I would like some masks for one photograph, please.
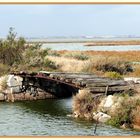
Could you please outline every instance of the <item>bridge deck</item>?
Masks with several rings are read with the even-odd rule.
[[[91,93],[96,94],[104,94],[102,93],[108,94],[121,93],[127,90],[129,90],[133,89],[133,86],[130,86],[130,84],[123,80],[115,80],[103,77],[99,77],[99,76],[93,74],[81,73],[73,73],[55,72],[51,72],[41,71],[38,73],[26,73],[22,72],[18,73],[13,73],[11,74],[17,75],[23,77],[29,78],[30,79],[35,78],[36,80],[43,79],[47,81],[53,82],[59,84],[67,85],[78,89],[86,89],[90,91]]]

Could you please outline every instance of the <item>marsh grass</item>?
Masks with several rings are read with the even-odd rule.
[[[0,92],[4,91],[8,86],[7,84],[8,76],[2,76],[0,79]]]
[[[10,69],[8,65],[0,63],[0,76],[7,74],[9,70]]]
[[[82,61],[87,60],[90,58],[88,55],[87,55],[81,52],[78,52],[70,53],[69,52],[65,54],[64,57],[71,58],[79,60],[84,60]]]
[[[106,78],[107,77],[113,79],[122,79],[124,77],[122,75],[116,72],[107,72],[104,74]]]
[[[75,94],[77,95],[73,97],[73,102],[72,106],[73,112],[77,112],[75,113],[79,115],[79,118],[93,119],[93,112],[96,111],[97,111],[97,107],[100,102],[100,98],[97,98],[95,99],[94,95],[87,90],[80,90],[78,94]]]
[[[109,115],[111,115],[112,116],[110,120],[107,123],[107,124],[112,125],[116,127],[119,127],[125,124],[130,128],[134,126],[132,125],[135,124],[140,125],[140,112],[139,114],[140,110],[140,97],[139,95],[129,96],[129,94],[125,94],[125,96],[118,96],[118,98],[116,98],[118,101],[118,106],[117,104],[116,109],[110,110]],[[119,100],[120,99],[122,100]]]
[[[118,58],[110,57],[96,56],[89,60],[83,68],[84,73],[85,72],[94,73],[99,72],[103,74],[103,75],[107,72],[111,72],[106,74],[108,75],[105,76],[112,76],[112,78],[115,78],[116,75],[116,79],[118,75],[118,78],[121,78],[121,75],[123,75],[133,71],[133,69],[131,65],[132,64],[128,64],[130,63],[126,61],[122,61],[122,60]]]
[[[45,60],[46,59],[48,59],[53,62],[58,66],[58,70],[60,71],[67,72],[82,72],[83,67],[85,66],[88,60],[85,61],[79,60],[72,58],[61,57],[53,56],[46,56]]]

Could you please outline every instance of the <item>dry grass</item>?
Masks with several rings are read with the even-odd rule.
[[[136,125],[140,126],[140,112],[139,114],[140,110],[140,96],[139,94],[135,94],[132,96],[127,95],[129,94],[124,94],[124,96],[118,96],[115,98],[117,102],[111,107],[107,113],[112,116],[111,121],[110,119],[108,123],[115,126],[119,127],[125,124],[129,127],[133,127],[131,126]]]
[[[129,62],[124,61],[117,57],[108,57],[102,56],[98,55],[100,56],[92,57],[92,59],[90,59],[83,69],[84,72],[95,73],[98,71],[103,72],[102,74],[103,76],[103,73],[108,72],[116,72],[120,74],[125,74],[129,72],[132,72],[133,70],[131,66],[131,64],[127,63]]]
[[[62,56],[69,58],[71,58],[79,60],[84,60],[82,61],[87,60],[89,59],[89,56],[84,54],[83,52],[73,52],[71,53],[69,52],[64,55]]]
[[[90,58],[89,61],[86,62],[84,66],[82,71],[86,72],[95,73],[99,75],[104,75],[104,72],[103,72],[96,70],[94,63],[99,64],[104,62],[108,59],[110,61],[111,65],[114,65],[114,63],[119,62],[130,62],[128,63],[132,64],[132,68],[135,70],[132,72],[126,74],[129,76],[140,76],[140,65],[138,64],[133,65],[132,62],[140,62],[140,51],[126,51],[122,52],[114,51],[84,51],[84,54]],[[62,56],[64,56],[68,54],[68,53],[72,54],[73,53],[80,53],[80,51],[58,51],[58,53]],[[122,69],[122,64],[121,67]]]
[[[140,126],[140,106],[137,106],[133,112],[132,111],[133,115],[133,119],[134,117],[133,121],[134,125]]]
[[[55,62],[56,65],[58,65],[60,71],[69,72],[81,72],[83,68],[86,64],[87,62],[88,64],[88,60],[84,61],[80,60],[77,60],[73,58],[58,57],[56,56],[47,56],[48,59],[54,62]]]
[[[0,92],[4,91],[7,87],[7,84],[8,76],[3,76],[1,77],[0,78]]]
[[[112,56],[115,57],[119,57],[120,59],[132,62],[133,61],[140,61],[140,51],[123,51],[125,52],[121,51],[84,51],[84,54],[95,58],[98,56],[102,56],[107,57],[111,56],[112,58]],[[76,53],[74,52],[78,53],[81,51],[59,51],[59,54],[64,55],[69,52],[70,53]]]
[[[97,111],[97,107],[100,101],[99,98],[97,98],[95,99],[93,94],[91,93],[87,90],[80,90],[78,94],[77,95],[73,97],[73,103],[72,107],[74,114],[77,114],[79,118],[93,119],[93,112],[96,111]]]
[[[124,41],[126,40],[122,41],[114,41],[116,40],[112,41],[108,41],[110,40],[105,41],[101,40],[103,41],[97,41],[91,42],[86,44],[85,46],[108,46],[112,45],[110,46],[117,45],[140,45],[140,41],[138,40],[130,40]]]
[[[0,76],[7,74],[9,70],[9,67],[8,66],[1,63],[0,64]]]
[[[129,76],[138,77],[140,77],[140,65],[133,65],[134,70],[133,73],[130,73]]]

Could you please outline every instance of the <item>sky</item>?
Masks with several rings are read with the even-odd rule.
[[[7,34],[10,27],[14,27],[15,30],[19,36],[28,37],[41,37],[62,36],[96,36],[127,35],[131,35],[140,36],[140,5],[93,5],[95,4],[89,5],[62,5],[57,5],[0,5],[0,37],[5,37]]]

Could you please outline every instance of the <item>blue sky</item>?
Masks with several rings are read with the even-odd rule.
[[[30,37],[37,37],[58,36],[85,36],[83,35],[91,36],[114,35],[133,35],[140,36],[140,5],[0,5],[0,37],[6,37],[9,27],[14,27],[19,36]]]

